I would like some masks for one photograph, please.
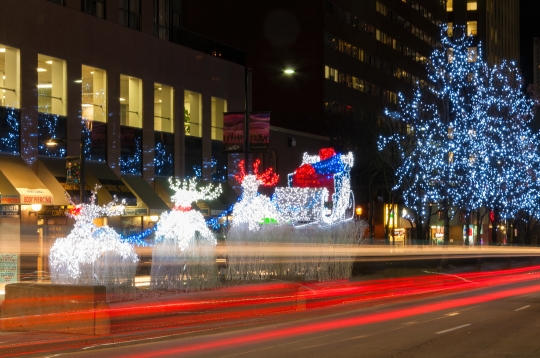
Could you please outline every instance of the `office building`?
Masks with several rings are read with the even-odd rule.
[[[253,111],[271,110],[271,125],[327,138],[334,135],[332,118],[344,118],[354,110],[357,129],[374,125],[386,108],[395,108],[398,93],[410,91],[414,83],[426,84],[426,60],[440,41],[440,25],[447,22],[445,2],[441,0],[371,0],[367,1],[339,0],[256,1],[240,0],[232,3],[216,0],[183,0],[180,26],[227,44],[246,52],[247,63],[252,77]],[[277,146],[275,156],[279,173],[291,173],[298,165],[306,138],[296,140],[297,148]],[[355,191],[359,201],[367,201],[367,178],[359,178],[361,171],[365,169],[364,158],[356,158],[353,174],[356,178]],[[286,178],[280,178],[280,185],[286,185]],[[283,73],[286,69],[295,70],[292,74]],[[378,136],[374,130],[373,141]],[[366,129],[362,135],[368,136]]]
[[[200,175],[206,180],[227,181],[227,158],[222,149],[223,111],[244,111],[246,92],[244,77],[245,56],[242,52],[174,26],[178,2],[139,0],[110,1],[100,0],[2,0],[0,4],[0,129],[0,254],[15,255],[19,272],[46,271],[47,252],[55,238],[68,235],[71,223],[65,215],[69,202],[63,195],[66,190],[76,204],[79,199],[79,185],[73,172],[78,171],[81,142],[85,141],[86,154],[85,177],[87,193],[97,185],[102,187],[98,192],[98,204],[105,204],[115,196],[126,203],[125,216],[108,219],[108,224],[127,236],[139,233],[155,224],[158,215],[172,206],[166,178]],[[66,170],[66,163],[74,164],[71,172]],[[86,130],[86,141],[81,133]]]
[[[448,21],[450,26],[460,25],[464,27],[467,34],[475,37],[477,42],[482,42],[484,60],[491,65],[498,64],[502,60],[514,61],[519,64],[520,49],[519,44],[519,0],[447,0]]]

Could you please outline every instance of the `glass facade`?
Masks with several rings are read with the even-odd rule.
[[[38,57],[37,69],[38,73],[38,83],[37,87],[38,97],[38,111],[43,113],[54,114],[62,116],[65,116],[67,111],[67,99],[66,76],[66,63],[64,60],[44,55],[39,54]]]
[[[185,178],[197,177],[195,176],[201,177],[202,159],[202,138],[192,137],[187,136],[185,139]]]
[[[107,123],[99,121],[92,121],[91,124],[91,130],[87,134],[87,138],[88,138],[85,150],[86,156],[86,160],[92,161],[107,162]],[[83,129],[87,128],[85,125]]]
[[[142,129],[124,126],[120,126],[121,151],[120,164],[120,172],[124,174],[142,175]]]
[[[172,87],[157,83],[154,83],[154,129],[157,131],[172,133],[174,132],[174,124],[173,120],[174,116],[173,109],[173,105],[174,91]]]
[[[154,156],[155,176],[173,176],[174,172],[174,135],[170,133],[154,131],[154,137],[155,147]]]
[[[120,75],[120,122],[121,126],[120,130],[121,148],[120,169],[122,173],[138,175],[142,174],[142,114],[142,80],[131,76]]]
[[[170,0],[154,0],[154,28],[155,36],[159,37],[160,39],[169,40],[170,34],[170,23],[171,17]]]
[[[16,155],[20,154],[20,110],[15,108],[6,107],[0,106],[0,153]]]
[[[11,154],[16,155],[20,153],[20,53],[19,49],[14,48],[0,44],[0,153]]]
[[[105,17],[105,0],[82,0],[81,3],[81,10],[88,14],[104,19]]]
[[[476,36],[477,34],[477,21],[467,21],[467,35],[470,36]]]
[[[103,122],[107,122],[107,82],[106,71],[89,66],[83,65],[82,70],[82,117],[86,120]]]
[[[120,124],[126,126],[138,128],[142,128],[142,83],[141,79],[124,75],[120,75]]]
[[[212,140],[212,157],[210,165],[211,169],[212,177],[212,182],[227,182],[227,152],[224,151],[224,145],[222,140]]]
[[[54,114],[40,112],[38,115],[38,156],[58,157],[62,158],[66,156],[66,139],[67,117]]]
[[[202,98],[201,94],[195,92],[189,91],[184,91],[184,120],[185,134],[188,136],[202,137]]]
[[[19,49],[14,48],[0,44],[0,106],[5,107],[20,108],[20,53]]]
[[[130,28],[137,30],[141,30],[141,13],[140,0],[119,0],[119,24],[123,25]]]
[[[37,95],[38,93],[38,155],[42,156],[59,157],[65,157],[66,153],[66,149],[67,104],[66,61],[45,55],[38,54],[37,70],[38,74]]]
[[[223,99],[212,97],[211,100],[211,139],[216,140],[223,141],[223,113],[227,111],[227,101]]]

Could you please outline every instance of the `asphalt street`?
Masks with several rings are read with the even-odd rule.
[[[87,347],[78,351],[54,356],[73,357],[262,357],[452,357],[540,357],[540,340],[538,336],[540,325],[540,281],[534,280],[506,285],[490,287],[452,294],[445,293],[431,298],[409,299],[405,296],[401,300],[365,308],[350,304],[329,308],[286,314],[262,321],[244,322],[226,329],[201,331],[145,341],[132,342],[116,346],[110,344]]]

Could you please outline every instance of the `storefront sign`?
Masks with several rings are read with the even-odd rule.
[[[45,206],[39,211],[40,216],[62,217],[66,216],[67,209],[68,210],[66,206]]]
[[[147,208],[130,207],[126,207],[124,213],[124,215],[129,216],[141,216],[147,215]]]
[[[10,216],[19,215],[19,205],[0,205],[0,215],[3,216]]]
[[[14,254],[0,254],[0,283],[13,283],[18,281],[18,255]]]
[[[36,189],[20,188],[16,188],[20,195],[20,203],[27,205],[35,204],[52,205],[53,201],[53,197],[51,193],[48,189]]]
[[[1,200],[1,204],[20,204],[20,196],[18,195],[2,195]]]
[[[405,233],[405,229],[403,228],[398,228],[394,229],[394,240],[397,241],[404,241]]]

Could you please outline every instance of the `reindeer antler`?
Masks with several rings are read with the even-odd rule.
[[[240,172],[237,174],[235,174],[235,178],[241,185],[246,175],[244,167],[245,160],[241,160],[238,165]]]
[[[260,164],[260,160],[258,159],[257,159],[254,164],[254,172],[258,180],[262,182],[262,185],[267,186],[272,186],[277,184],[279,177],[278,173],[274,173],[272,168],[271,167],[267,169],[264,173],[260,174],[258,174],[258,169]]]
[[[271,186],[276,185],[280,176],[273,172],[273,168],[269,168],[263,173],[259,175],[259,167],[261,162],[258,158],[253,164],[253,168],[254,168],[253,172],[256,178],[262,185],[267,186]],[[241,160],[239,164],[240,173],[234,176],[241,185],[246,175],[244,168],[244,160]]]

